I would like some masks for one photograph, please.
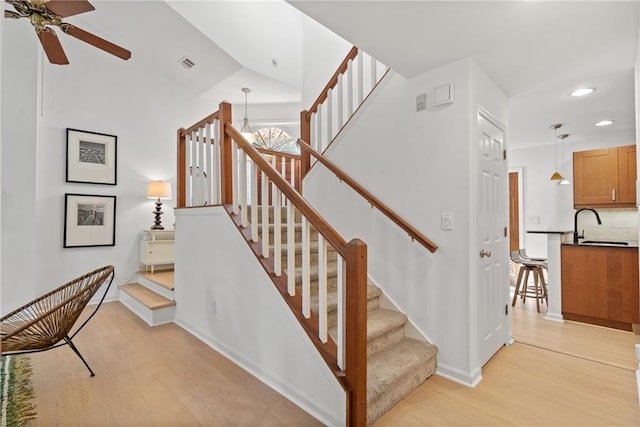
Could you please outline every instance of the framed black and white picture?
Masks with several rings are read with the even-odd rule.
[[[63,248],[82,247],[115,246],[115,220],[116,196],[90,195],[65,193],[64,233]]]
[[[117,136],[80,130],[67,128],[66,163],[66,182],[84,183],[113,185],[117,185]]]

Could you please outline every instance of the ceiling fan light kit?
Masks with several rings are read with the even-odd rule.
[[[56,32],[50,26],[57,26],[64,33],[124,60],[131,58],[131,52],[117,45],[68,23],[62,21],[63,18],[91,11],[96,9],[86,0],[4,0],[14,7],[15,11],[5,10],[4,17],[13,19],[28,18],[33,26],[40,42],[50,63],[60,65],[70,64]]]

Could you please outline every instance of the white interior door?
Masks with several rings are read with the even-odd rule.
[[[479,261],[478,282],[478,301],[479,355],[483,366],[508,340],[509,336],[508,315],[506,311],[508,296],[508,239],[507,235],[508,213],[508,189],[506,161],[504,157],[504,132],[480,111],[478,115],[479,136],[479,175],[478,222],[477,226],[479,247],[478,252]]]

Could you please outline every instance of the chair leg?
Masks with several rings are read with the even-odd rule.
[[[520,291],[521,282],[523,275],[524,272],[523,267],[520,267],[519,270],[514,294],[512,302],[512,307],[514,307],[516,303],[517,298]]]
[[[536,302],[537,312],[540,313],[540,303],[539,282],[539,272],[538,268],[533,269],[534,282],[534,286],[535,296]]]
[[[90,367],[77,348],[73,343],[71,339],[68,336],[63,339],[82,361],[89,371],[91,375],[90,374],[91,377],[95,376],[95,374]]]

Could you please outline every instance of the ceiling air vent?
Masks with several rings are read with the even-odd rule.
[[[185,56],[179,60],[179,62],[184,68],[189,69],[190,69],[195,66],[195,64],[191,59],[186,56]]]

